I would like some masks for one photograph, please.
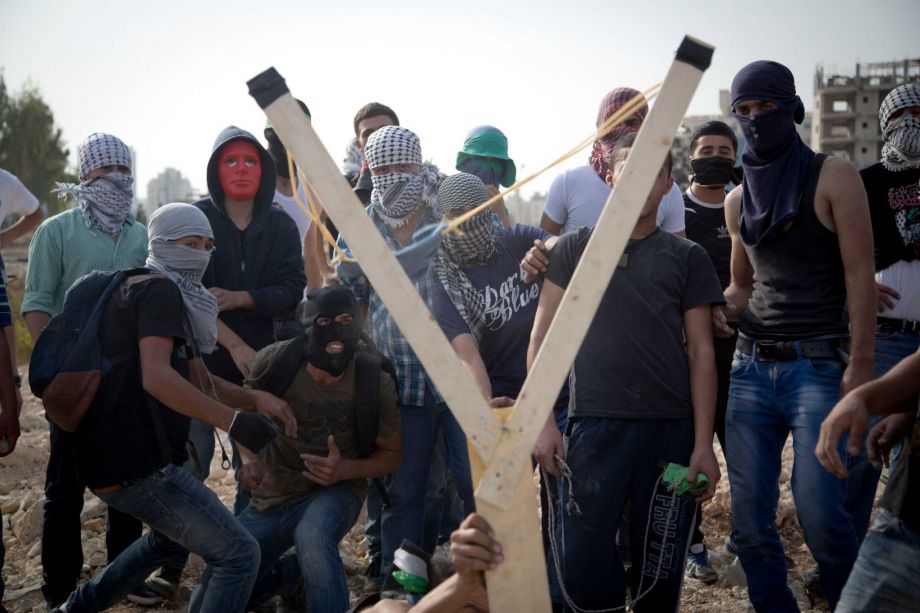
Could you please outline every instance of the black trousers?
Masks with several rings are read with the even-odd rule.
[[[43,595],[48,603],[54,605],[62,603],[77,586],[83,565],[83,555],[81,535],[81,516],[84,494],[86,487],[76,468],[76,443],[74,435],[61,429],[49,421],[50,431],[50,454],[46,473],[44,515],[42,534]],[[110,562],[142,535],[143,524],[135,518],[114,509],[108,509],[106,536],[107,557]]]

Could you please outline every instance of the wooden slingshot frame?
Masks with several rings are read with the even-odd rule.
[[[506,561],[486,576],[491,611],[549,612],[551,608],[536,496],[532,483],[531,452],[553,406],[610,280],[698,83],[711,61],[713,47],[687,36],[680,45],[657,100],[641,128],[615,190],[610,195],[513,409],[502,416],[492,411],[461,363],[430,311],[328,153],[288,89],[282,76],[272,67],[248,82],[250,93],[269,118],[275,130],[357,258],[361,266],[467,436],[470,445],[477,510],[492,524]]]

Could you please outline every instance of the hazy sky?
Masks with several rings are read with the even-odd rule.
[[[496,125],[510,137],[510,152],[521,172],[541,166],[591,132],[599,99],[612,87],[624,85],[643,89],[662,79],[684,33],[716,45],[714,60],[691,104],[689,114],[718,113],[718,89],[728,87],[736,70],[754,59],[773,59],[788,65],[796,76],[799,92],[810,110],[815,65],[849,72],[857,61],[883,61],[920,56],[920,3],[916,0],[777,0],[762,2],[648,0],[641,2],[610,0],[473,0],[465,2],[324,2],[281,0],[205,2],[201,0],[107,1],[0,0],[0,63],[9,87],[15,92],[28,80],[37,85],[53,110],[75,161],[76,146],[92,131],[114,132],[138,153],[138,195],[145,198],[147,182],[167,166],[177,167],[200,190],[205,190],[205,167],[215,136],[231,123],[261,135],[265,117],[247,93],[245,81],[273,64],[286,79],[290,90],[310,107],[315,128],[338,163],[352,134],[352,118],[360,106],[375,99],[396,109],[402,124],[420,134],[424,156],[452,173],[455,155],[468,129],[484,123]],[[556,172],[531,185],[545,191]],[[586,153],[567,165],[583,163]]]

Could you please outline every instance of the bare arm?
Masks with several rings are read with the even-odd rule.
[[[4,230],[0,232],[0,245],[5,246],[10,244],[34,229],[44,220],[45,213],[40,205],[33,213],[22,216],[14,223]]]
[[[142,380],[144,389],[163,404],[181,414],[219,428],[228,432],[234,416],[234,411],[227,406],[205,395],[171,366],[170,359],[174,345],[174,338],[151,336],[142,338],[139,343]]]
[[[730,262],[731,280],[729,287],[725,291],[725,296],[727,303],[725,309],[728,320],[737,321],[747,308],[753,289],[754,282],[753,275],[753,267],[749,260],[740,235],[740,211],[742,190],[740,186],[732,190],[725,200],[725,211],[726,225],[731,238],[731,258]]]
[[[49,314],[42,311],[30,311],[23,314],[24,321],[32,339],[33,343],[37,340],[43,330],[47,325],[51,318]]]
[[[830,210],[837,235],[844,268],[851,337],[850,361],[841,384],[841,393],[845,394],[856,387],[872,379],[874,374],[874,350],[877,297],[874,277],[873,240],[867,196],[860,175],[854,166],[848,162],[834,158],[828,158],[819,182],[818,193],[825,193],[830,205]]]
[[[565,290],[549,280],[544,280],[529,344],[527,352],[527,368],[529,372],[541,347],[551,323],[558,309]],[[565,455],[562,436],[556,424],[552,411],[534,448],[534,456],[543,468],[553,475],[559,474],[553,458],[554,453],[564,459]]]
[[[540,224],[541,228],[549,233],[557,236],[561,234],[563,229],[563,226],[554,221],[545,214],[547,213],[543,213]]]
[[[451,344],[464,367],[475,381],[486,400],[490,400],[492,397],[491,383],[477,346],[471,334],[460,334],[451,341]]]
[[[686,311],[683,318],[690,375],[690,386],[694,428],[694,449],[691,456],[687,480],[693,484],[698,472],[704,472],[710,480],[709,487],[703,499],[711,498],[715,491],[715,485],[720,477],[718,463],[713,452],[713,426],[717,391],[715,359],[711,321],[711,305],[705,304]]]
[[[256,352],[231,329],[221,320],[218,317],[217,324],[217,337],[218,343],[226,349],[231,355],[237,368],[245,378],[249,376],[251,364],[255,357]]]

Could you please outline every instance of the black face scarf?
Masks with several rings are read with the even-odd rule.
[[[721,156],[709,156],[690,160],[691,169],[692,169],[691,181],[701,187],[723,187],[733,180],[735,172],[733,161]]]
[[[316,367],[334,376],[338,376],[343,373],[354,358],[360,336],[360,323],[358,319],[358,306],[351,291],[343,286],[331,286],[311,292],[304,310],[305,330],[303,340],[307,361]],[[337,353],[329,353],[326,346],[336,341],[343,345],[342,351]],[[353,320],[348,323],[335,322],[336,317],[345,313],[352,314]],[[321,325],[316,321],[322,318],[331,320],[329,324]]]
[[[268,144],[268,150],[274,162],[277,175],[286,179],[290,179],[290,174],[287,159],[286,149],[272,128],[268,128],[263,132]]]

